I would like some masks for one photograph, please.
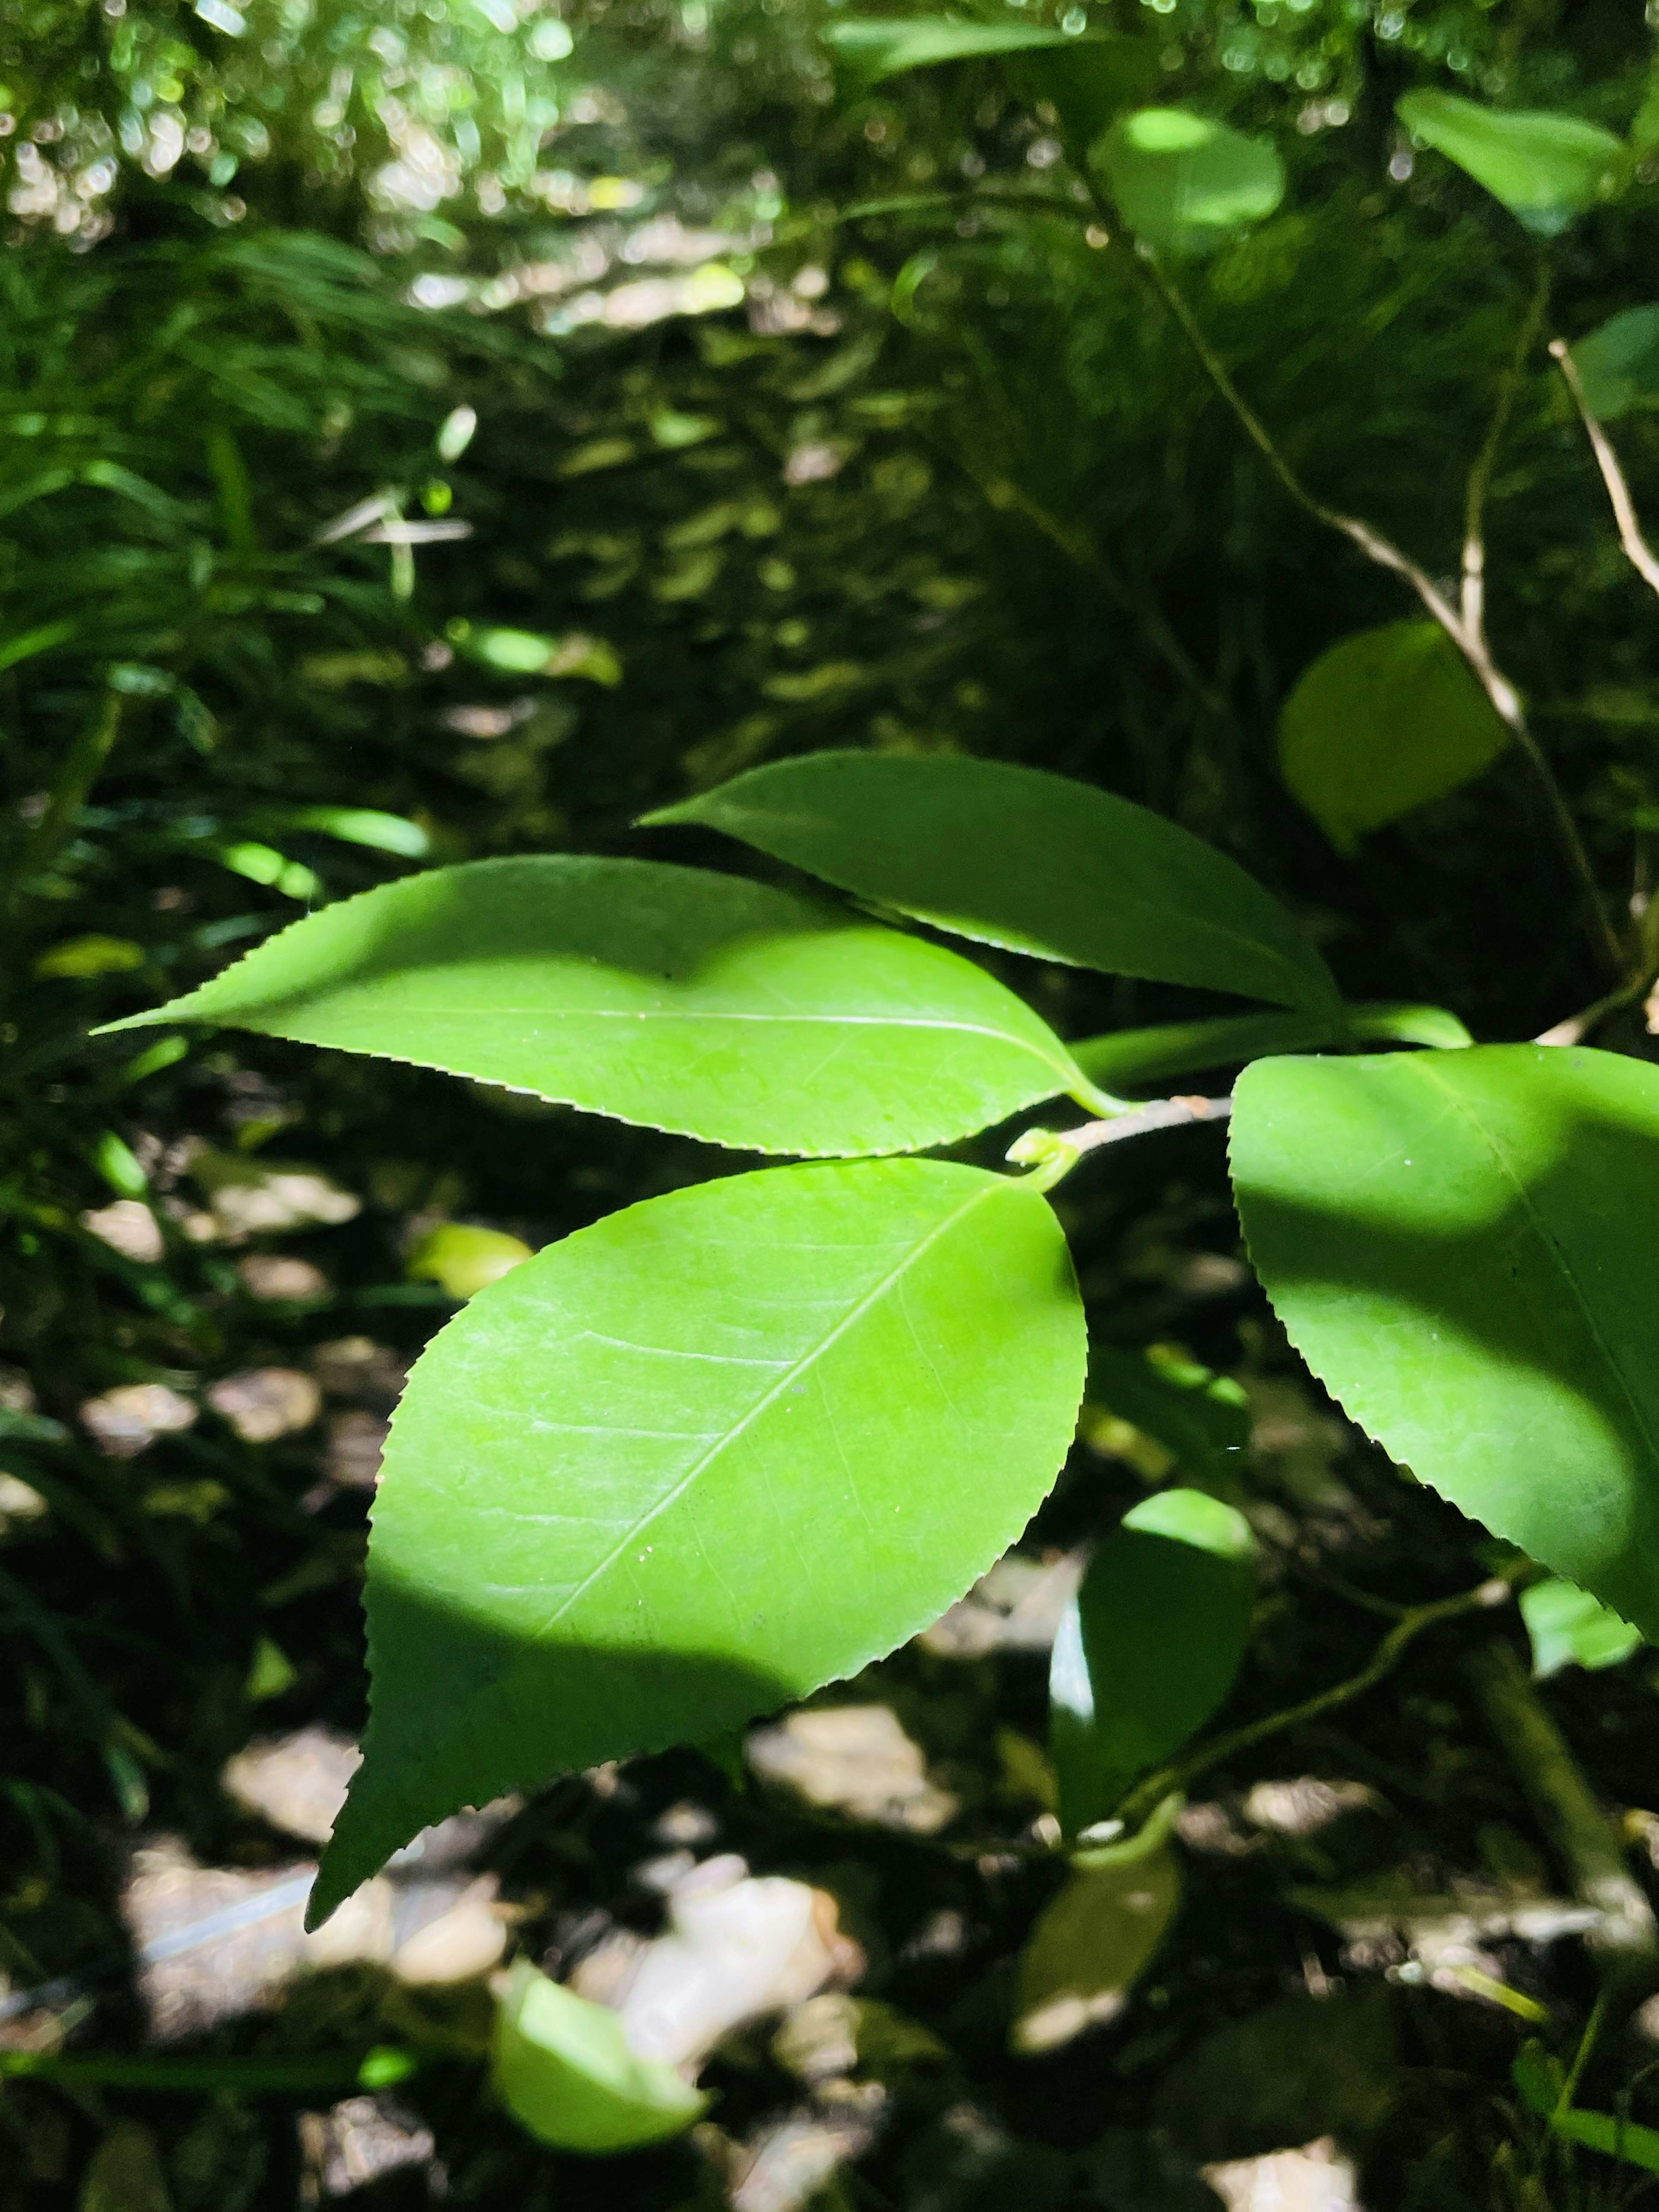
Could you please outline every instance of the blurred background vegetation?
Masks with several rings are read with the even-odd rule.
[[[1275,728],[1285,696],[1329,644],[1413,611],[1399,585],[1321,532],[1243,438],[1145,271],[1076,174],[1037,62],[962,63],[872,83],[825,35],[842,12],[805,0],[4,0],[0,5],[0,736],[7,902],[0,1060],[0,1970],[9,2048],[136,2050],[144,2032],[119,1899],[135,1842],[185,1838],[196,1864],[257,1869],[283,1846],[222,1794],[222,1764],[251,1734],[357,1728],[362,1708],[356,1605],[368,1475],[389,1374],[453,1308],[479,1248],[438,1231],[489,1230],[532,1245],[729,1161],[434,1077],[242,1038],[89,1041],[88,1032],[181,988],[319,900],[424,862],[560,848],[652,851],[638,814],[783,753],[827,745],[957,750],[1050,766],[1153,805],[1236,854],[1302,915],[1353,996],[1453,1007],[1482,1039],[1530,1036],[1595,999],[1589,946],[1547,820],[1509,758],[1346,856],[1297,807],[1278,775]],[[1243,1796],[1265,1775],[1346,1777],[1389,1808],[1333,1844],[1270,1825],[1216,1848],[1151,1996],[1110,2032],[1041,2061],[1010,2059],[1001,2041],[1010,1962],[1043,1894],[1041,1873],[805,1819],[695,1756],[641,1763],[591,1801],[555,1792],[510,1829],[498,1870],[518,1944],[539,1955],[587,1914],[650,1924],[628,1869],[689,1792],[755,1864],[807,1871],[840,1897],[872,1962],[865,1986],[930,2039],[892,2063],[895,2114],[870,2159],[752,2206],[1194,2206],[1207,2038],[1261,2021],[1291,1987],[1332,2002],[1353,1960],[1288,1891],[1407,1864],[1419,1886],[1543,1879],[1543,1847],[1443,1649],[1415,1660],[1352,1738],[1280,1746],[1224,1778]],[[1282,208],[1182,274],[1212,346],[1308,483],[1405,545],[1435,576],[1456,569],[1464,484],[1537,281],[1542,248],[1394,119],[1394,100],[1431,84],[1510,106],[1556,106],[1623,131],[1646,95],[1652,38],[1630,0],[1034,0],[986,16],[1112,35],[1133,97],[1185,101],[1272,134],[1291,175]],[[1330,1428],[1237,1261],[1218,1146],[1200,1133],[1104,1169],[1073,1206],[1098,1329],[1121,1344],[1172,1341],[1304,1424],[1301,1447],[1258,1428],[1256,1480],[1281,1556],[1240,1715],[1267,1712],[1351,1670],[1370,1646],[1364,1618],[1310,1594],[1328,1552],[1408,1602],[1464,1585],[1473,1534]],[[1653,613],[1614,540],[1574,410],[1540,353],[1522,379],[1487,511],[1491,629],[1527,700],[1611,904],[1646,897],[1659,819]],[[1628,2201],[1615,2169],[1546,2147],[1506,2087],[1517,2022],[1397,1960],[1388,2045],[1296,2116],[1287,2142],[1337,2135],[1366,2160],[1364,2203],[1541,2208]],[[0,2205],[288,2207],[333,2188],[294,2113],[306,2100],[188,2081],[170,2092],[15,2082],[0,2093]],[[423,2026],[452,2055],[401,2093],[427,2150],[362,2184],[363,2202],[646,2206],[727,2200],[705,2154],[682,2146],[611,2168],[558,2160],[482,2099],[468,2028]],[[894,1705],[970,1808],[965,1834],[1013,1833],[1042,1809],[1041,1668],[1018,1653],[971,1664],[903,1654],[867,1689]],[[1659,245],[1659,182],[1648,172],[1548,248],[1550,324],[1568,339],[1647,300]],[[383,2040],[391,1999],[368,1968],[204,2028],[191,2051],[226,2059]],[[1643,1656],[1553,1694],[1578,1755],[1614,1802],[1653,1797],[1654,1693]],[[1081,1450],[1027,1551],[1039,1559],[1101,1527],[1141,1491],[1132,1431]],[[1077,975],[1041,987],[1069,1035],[1206,1010],[1195,996]],[[787,2100],[763,2041],[728,2059],[719,2124],[733,2142]],[[1586,1999],[1570,1949],[1519,1942],[1498,1963],[1532,2002],[1571,2010]],[[1650,412],[1620,425],[1638,503],[1659,495],[1659,435]],[[1318,2069],[1242,2045],[1243,2073]],[[916,1948],[915,1929],[941,1914],[969,1933]]]

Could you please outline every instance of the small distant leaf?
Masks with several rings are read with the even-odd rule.
[[[1249,1525],[1231,1506],[1195,1490],[1158,1492],[1133,1509],[1098,1548],[1060,1627],[1050,1667],[1051,1750],[1059,1782],[1062,1826],[1073,1835],[1109,1815],[1133,1779],[1176,1750],[1218,1709],[1230,1690],[1248,1641],[1255,1595],[1255,1552]]]
[[[595,2154],[612,2154],[638,2148],[682,2132],[699,2117],[708,2101],[672,2067],[659,2060],[636,2057],[628,2047],[620,2015],[610,2008],[582,1998],[520,1959],[510,1968],[507,1989],[498,2000],[493,2053],[494,2081],[507,2110],[537,2140],[561,2149]]]
[[[1093,1343],[1090,1353],[1086,1399],[1157,1440],[1194,1481],[1221,1489],[1237,1481],[1251,1429],[1248,1403],[1242,1386],[1161,1346],[1142,1353]]]
[[[1234,862],[1170,821],[1123,799],[1043,771],[966,757],[831,751],[774,763],[647,818],[652,823],[693,823],[716,829],[866,899],[952,933],[1073,965],[1220,990],[1326,1013],[1337,1000],[1324,961],[1265,890]]]
[[[1238,1079],[1231,1135],[1233,1182],[1251,1257],[1291,1340],[1352,1418],[1395,1459],[1491,1529],[1659,1638],[1659,1375],[1652,1352],[1652,1288],[1659,1234],[1659,1069],[1628,1057],[1583,1049],[1490,1045],[1457,1052],[1255,1061]]]
[[[1089,2027],[1105,2024],[1122,2012],[1134,1983],[1153,1958],[1180,1905],[1180,1874],[1172,1850],[1166,1842],[1152,1852],[1127,1863],[1074,1873],[1039,1917],[1019,1960],[1011,2046],[1018,2054],[1037,2055],[1060,2047]]]
[[[1509,732],[1440,626],[1424,620],[1392,624],[1351,636],[1328,650],[1304,672],[1282,709],[1279,736],[1279,766],[1288,788],[1343,854],[1352,854],[1360,836],[1467,784],[1492,764],[1509,744]]]
[[[322,805],[302,808],[283,817],[284,826],[316,830],[354,844],[409,858],[423,858],[431,845],[428,833],[419,823],[397,815],[370,809]]]
[[[410,1279],[435,1281],[453,1297],[467,1298],[532,1256],[532,1249],[519,1238],[501,1231],[465,1224],[446,1223],[439,1225],[417,1242],[404,1267]]]
[[[1243,1063],[1268,1054],[1304,1051],[1323,1046],[1382,1040],[1450,1048],[1474,1042],[1456,1016],[1439,1007],[1390,1002],[1363,1002],[1338,1008],[1329,1015],[1269,1012],[1116,1031],[1073,1043],[1069,1048],[1075,1061],[1098,1087],[1121,1096],[1161,1085],[1170,1076]]]
[[[1411,133],[1455,162],[1502,204],[1524,228],[1540,236],[1556,236],[1580,215],[1613,197],[1621,185],[1625,150],[1619,138],[1597,125],[1552,111],[1496,111],[1440,89],[1411,92],[1396,102],[1396,113]]]
[[[374,1508],[366,1596],[373,1688],[365,1755],[320,1874],[313,1913],[325,1915],[417,1829],[457,1808],[613,1757],[710,1737],[858,1668],[932,1623],[1014,1540],[1051,1485],[1073,1432],[1085,1361],[1085,1327],[1064,1239],[1048,1203],[1022,1181],[945,1163],[901,1160],[765,1170],[690,1188],[633,1206],[548,1248],[475,1297],[422,1354],[395,1418]]]
[[[131,971],[143,966],[149,956],[142,944],[101,934],[87,934],[62,941],[39,957],[34,963],[34,975],[44,979],[85,979]]]
[[[1531,1642],[1534,1679],[1545,1680],[1571,1663],[1594,1671],[1617,1665],[1631,1656],[1643,1641],[1640,1632],[1601,1605],[1590,1593],[1565,1580],[1553,1579],[1534,1584],[1522,1592],[1518,1603]]]
[[[623,669],[615,649],[606,642],[580,633],[556,637],[507,628],[472,625],[462,620],[449,626],[450,641],[466,657],[502,673],[522,676],[581,677],[610,687],[620,682]]]
[[[317,912],[264,944],[196,993],[127,1024],[191,1018],[437,1067],[634,1121],[758,1151],[838,1154],[907,1150],[947,1142],[1062,1091],[1093,1096],[1054,1034],[1011,992],[953,952],[755,882],[650,862],[557,855],[500,860],[416,874]]]
[[[1125,222],[1148,246],[1179,257],[1194,256],[1212,250],[1243,227],[1271,216],[1285,196],[1285,179],[1282,162],[1270,138],[1246,136],[1215,120],[1178,108],[1149,107],[1122,117],[1109,131],[1092,155]]]
[[[1659,305],[1646,305],[1618,313],[1579,340],[1571,349],[1571,359],[1580,378],[1589,412],[1603,421],[1615,420],[1634,409],[1659,406]]]
[[[916,68],[963,59],[974,59],[1073,44],[1066,33],[1033,23],[988,24],[921,17],[901,19],[861,18],[826,24],[821,32],[825,42],[855,81],[867,85]]]

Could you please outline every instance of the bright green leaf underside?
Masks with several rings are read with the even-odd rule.
[[[1282,710],[1279,735],[1279,765],[1287,787],[1341,852],[1352,852],[1358,837],[1463,786],[1490,766],[1509,743],[1509,732],[1441,627],[1422,620],[1395,623],[1347,637],[1320,656],[1300,678]]]
[[[522,1959],[515,1962],[498,2006],[492,2057],[494,2082],[507,2110],[532,2136],[556,2148],[594,2155],[632,2150],[684,2130],[706,2107],[708,2100],[665,2063],[636,2057],[628,2047],[619,2014],[561,1986]]]
[[[1292,1342],[1359,1426],[1461,1509],[1609,1605],[1653,1638],[1659,1632],[1659,1362],[1655,1362],[1655,1254],[1659,1251],[1659,1069],[1595,1051],[1504,1045],[1443,1054],[1258,1061],[1239,1079],[1231,1133],[1232,1176],[1251,1256]]]
[[[759,1152],[841,1155],[917,1149],[951,1141],[1041,1100],[1087,1085],[1046,1024],[994,978],[946,950],[745,879],[651,862],[562,855],[491,860],[412,876],[307,916],[185,998],[122,1025],[194,1018],[439,1068],[629,1121]]]
[[[1610,131],[1580,118],[1547,111],[1495,111],[1444,91],[1427,89],[1408,94],[1395,105],[1399,118],[1413,134],[1460,166],[1536,235],[1554,235],[1572,220],[1611,196],[1617,185],[1622,144]]]
[[[957,757],[913,757],[842,750],[773,763],[649,818],[653,823],[693,823],[719,830],[856,895],[955,933],[1060,962],[1324,1012],[1338,996],[1323,960],[1266,890],[1231,860],[1164,817],[1109,793],[1039,770]]]
[[[1074,1427],[1086,1358],[1082,1314],[1063,1237],[1047,1201],[1021,1182],[956,1165],[908,1160],[766,1170],[702,1185],[628,1209],[544,1251],[476,1296],[418,1362],[394,1421],[374,1510],[367,1591],[373,1696],[364,1759],[325,1863],[313,1911],[324,1915],[417,1829],[455,1808],[609,1758],[704,1738],[856,1669],[934,1620],[1019,1533],[1054,1479]]]

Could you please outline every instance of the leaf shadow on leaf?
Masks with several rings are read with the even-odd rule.
[[[1390,1207],[1382,1188],[1389,1134],[1382,1118],[1367,1130],[1376,1171],[1357,1168],[1341,1204],[1328,1206],[1260,1180],[1235,1134],[1234,1180],[1251,1256],[1297,1348],[1359,1426],[1461,1510],[1600,1597],[1654,1639],[1659,1638],[1659,1364],[1654,1360],[1653,1254],[1659,1250],[1659,1115],[1648,1130],[1553,1086],[1531,1099],[1525,1167],[1509,1158],[1502,1203],[1482,1202],[1478,1184],[1429,1157],[1421,1121],[1402,1133],[1419,1151],[1420,1182]],[[1287,1183],[1296,1170],[1288,1155],[1277,1164]]]
[[[631,1648],[514,1635],[404,1584],[385,1578],[377,1589],[373,1656],[376,1669],[398,1674],[399,1692],[383,1712],[372,1706],[362,1758],[326,1849],[308,1907],[307,1925],[318,1926],[395,1850],[469,1795],[479,1802],[553,1780],[536,1751],[549,1706],[560,1709],[562,1734],[572,1748],[568,1772],[611,1759],[622,1741],[642,1754],[711,1736],[777,1710],[799,1694],[798,1688],[732,1660],[641,1644]],[[489,1702],[488,1723],[467,1733],[465,1712]]]
[[[1081,1076],[1042,1019],[990,975],[950,951],[824,902],[744,878],[653,861],[563,855],[498,859],[416,875],[311,915],[184,999],[109,1027],[194,1018],[430,1067],[730,1146],[805,1156],[873,1154],[947,1143],[1079,1084]]]

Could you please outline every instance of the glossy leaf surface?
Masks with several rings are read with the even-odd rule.
[[[1258,1060],[1238,1080],[1231,1136],[1233,1182],[1251,1256],[1291,1340],[1354,1421],[1455,1504],[1654,1636],[1659,1635],[1659,1376],[1652,1353],[1659,1224],[1659,1069],[1595,1050],[1491,1045],[1458,1053]]]
[[[1566,114],[1547,111],[1498,111],[1437,88],[1408,93],[1396,103],[1396,112],[1408,131],[1462,168],[1536,235],[1553,236],[1567,228],[1573,219],[1610,198],[1619,187],[1623,149],[1618,138],[1601,126]]]
[[[713,827],[862,897],[952,933],[1073,965],[1220,990],[1322,1012],[1336,1001],[1335,988],[1321,957],[1267,892],[1233,861],[1166,819],[1121,798],[1046,772],[981,760],[832,751],[765,765],[647,819]]]
[[[494,2082],[508,2112],[538,2140],[558,2148],[599,2155],[629,2151],[684,2131],[705,2110],[708,2100],[672,2067],[659,2060],[636,2057],[628,2047],[620,2015],[610,2008],[582,1998],[520,1959],[514,1963],[497,2008],[492,2057]]]
[[[1255,1552],[1249,1525],[1230,1505],[1196,1490],[1159,1492],[1134,1508],[1097,1550],[1055,1642],[1050,1674],[1051,1749],[1059,1784],[1061,1825],[1073,1835],[1108,1815],[1132,1781],[1180,1747],[1219,1707],[1232,1683],[1247,1644],[1255,1596]]]
[[[443,1069],[630,1121],[762,1152],[840,1155],[918,1148],[951,1140],[1083,1082],[1052,1031],[1011,992],[949,951],[744,879],[652,862],[562,856],[490,860],[413,876],[308,915],[184,999],[117,1027],[173,1018],[212,1022]]]
[[[1222,123],[1182,109],[1149,107],[1121,118],[1103,137],[1094,156],[1124,221],[1146,244],[1178,257],[1194,256],[1212,250],[1245,225],[1265,219],[1279,206],[1286,187],[1283,164],[1270,138],[1247,136]]]
[[[908,1160],[767,1170],[691,1188],[627,1209],[549,1248],[476,1295],[418,1362],[394,1421],[374,1513],[367,1592],[373,1695],[364,1759],[325,1863],[315,1909],[326,1911],[422,1826],[458,1807],[611,1757],[709,1736],[859,1668],[932,1622],[1008,1547],[1048,1491],[1072,1438],[1086,1359],[1083,1321],[1065,1242],[1048,1202],[1021,1181],[955,1165]]]
[[[851,76],[866,85],[919,67],[1073,45],[1067,34],[1034,22],[992,24],[923,17],[896,19],[863,17],[825,23],[821,35]]]
[[[1301,678],[1282,709],[1279,733],[1279,761],[1286,786],[1340,850],[1351,854],[1360,836],[1462,787],[1488,768],[1509,743],[1509,732],[1443,630],[1432,622],[1394,623],[1344,639],[1317,659]]]
[[[1571,1664],[1593,1671],[1623,1663],[1643,1643],[1640,1632],[1572,1583],[1554,1577],[1522,1589],[1517,1602],[1531,1642],[1534,1679],[1544,1680]]]
[[[1131,1094],[1161,1084],[1170,1076],[1248,1062],[1260,1056],[1352,1042],[1389,1041],[1449,1048],[1467,1045],[1474,1041],[1456,1016],[1440,1007],[1391,1002],[1362,1002],[1339,1008],[1328,1016],[1274,1012],[1116,1031],[1072,1043],[1068,1051],[1090,1079],[1109,1092]]]
[[[1580,378],[1589,412],[1604,421],[1614,420],[1635,409],[1659,405],[1659,305],[1645,305],[1618,313],[1577,342],[1571,349],[1572,361]]]

